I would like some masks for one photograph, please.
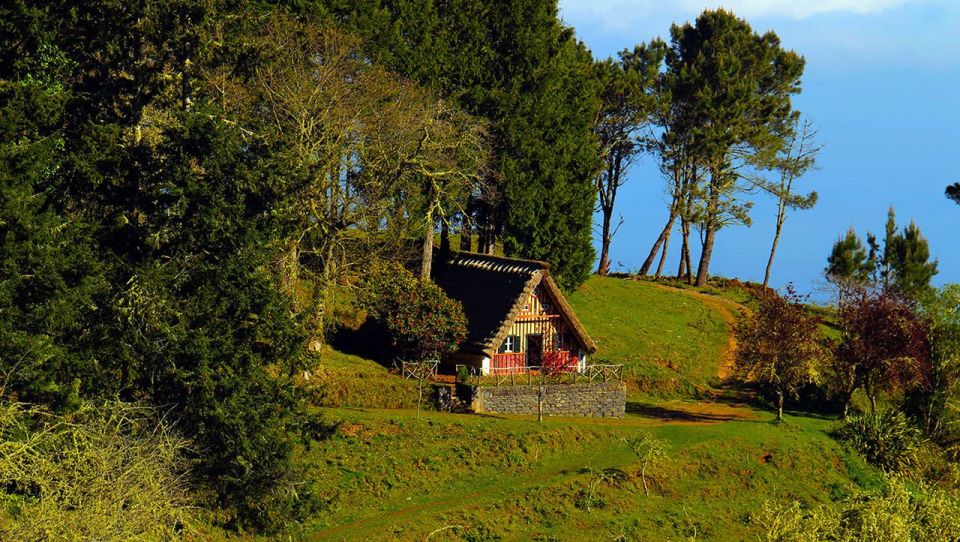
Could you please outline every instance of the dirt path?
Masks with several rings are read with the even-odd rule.
[[[660,284],[654,284],[658,288],[679,293],[697,299],[713,310],[728,324],[728,342],[721,355],[718,365],[717,375],[722,380],[726,380],[732,376],[734,371],[734,358],[737,344],[734,332],[734,327],[740,314],[749,310],[745,307],[735,302],[721,297],[687,289]]]

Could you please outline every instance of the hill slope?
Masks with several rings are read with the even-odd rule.
[[[652,282],[595,276],[568,298],[579,318],[598,344],[598,351],[594,359],[624,364],[631,392],[658,395],[693,395],[695,390],[704,388],[718,380],[719,369],[730,346],[730,316],[737,304],[718,297],[714,299],[694,291],[666,287]]]
[[[727,296],[706,296],[701,292],[615,278],[593,278],[569,299],[600,347],[597,357],[627,365],[633,388],[624,420],[549,418],[542,423],[526,417],[426,413],[420,420],[413,409],[318,408],[324,420],[336,426],[331,435],[303,450],[298,460],[308,473],[303,489],[319,497],[322,506],[306,523],[284,536],[306,540],[742,540],[755,538],[758,528],[750,519],[766,501],[821,503],[877,484],[880,476],[826,435],[834,422],[814,417],[788,416],[784,424],[773,424],[773,414],[738,404],[655,398],[656,394],[680,396],[716,381],[730,348],[729,322],[741,307]],[[330,351],[320,366],[327,379],[327,403],[351,406],[406,406],[411,385],[370,361]],[[650,495],[644,494],[640,464],[628,442],[645,435],[662,441],[667,458],[648,470]]]

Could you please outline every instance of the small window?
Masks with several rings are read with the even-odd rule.
[[[541,305],[541,312],[544,313],[550,313],[551,309],[551,307],[550,303],[544,302]]]
[[[540,287],[538,286],[536,287],[535,287],[532,294],[534,297],[538,297],[540,293]]]
[[[519,336],[511,335],[506,337],[499,350],[500,353],[513,353],[518,351],[519,341]]]

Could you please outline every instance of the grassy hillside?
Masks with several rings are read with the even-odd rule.
[[[708,415],[685,403],[660,403],[658,410],[685,414],[670,422],[631,414],[625,420],[549,419],[540,424],[524,418],[431,413],[418,420],[412,411],[327,410],[324,416],[340,424],[331,439],[314,444],[301,459],[311,467],[310,489],[323,497],[324,509],[300,529],[286,535],[303,540],[425,540],[473,540],[610,540],[621,534],[630,540],[739,540],[752,538],[756,528],[749,520],[765,501],[820,503],[878,483],[879,478],[857,458],[844,452],[824,433],[833,423],[812,418],[788,417],[787,424],[770,424],[771,415],[740,408],[720,408]],[[648,472],[651,494],[644,495],[637,460],[626,441],[639,434],[649,434],[666,443],[668,458]]]
[[[717,380],[718,366],[725,350],[729,345],[729,326],[718,308],[695,296],[695,292],[668,287],[651,282],[594,276],[568,299],[582,322],[596,342],[599,350],[593,359],[625,364],[632,391],[653,394],[678,394],[691,395],[695,389],[705,387]]]
[[[404,408],[415,408],[417,397],[417,387],[414,381],[403,379],[391,373],[382,365],[372,360],[326,348],[322,353],[312,372],[309,384],[313,403],[318,406],[331,407]]]
[[[308,474],[303,489],[319,497],[320,509],[304,524],[280,537],[285,540],[544,540],[754,540],[759,528],[751,519],[766,501],[822,503],[880,484],[881,476],[827,436],[834,421],[794,414],[778,425],[771,414],[741,404],[657,398],[661,395],[683,395],[716,382],[731,351],[729,324],[741,307],[735,294],[678,288],[650,282],[594,277],[569,299],[600,348],[596,358],[626,364],[633,389],[624,419],[549,418],[539,424],[529,417],[425,413],[421,420],[411,408],[415,398],[414,383],[400,379],[372,361],[334,351],[325,351],[315,373],[319,404],[341,407],[316,409],[326,422],[337,426],[330,437],[304,448],[297,458]],[[667,457],[649,470],[650,495],[645,495],[640,476],[640,463],[628,443],[642,434],[661,440]],[[218,539],[211,532],[203,539]]]

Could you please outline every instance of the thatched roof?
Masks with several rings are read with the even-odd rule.
[[[463,252],[453,256],[442,268],[436,279],[437,284],[452,298],[461,302],[468,322],[468,337],[461,346],[461,351],[492,356],[506,337],[514,321],[528,296],[538,285],[546,289],[551,297],[556,300],[556,307],[586,350],[594,353],[596,345],[578,320],[549,273],[549,264],[540,261],[515,259]]]

